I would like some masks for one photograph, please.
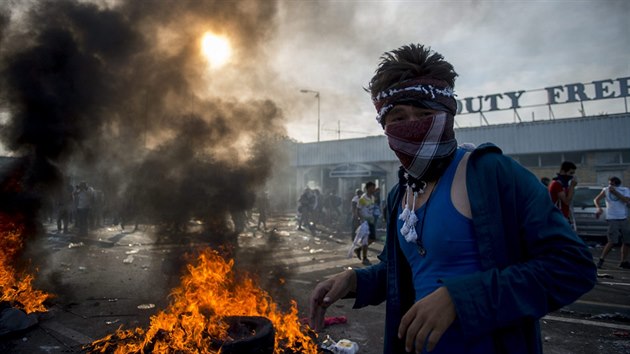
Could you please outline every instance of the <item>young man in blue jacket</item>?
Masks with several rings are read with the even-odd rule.
[[[389,192],[387,238],[379,263],[366,268],[344,271],[318,284],[311,294],[310,324],[316,330],[322,329],[325,309],[340,298],[355,297],[354,309],[387,301],[384,353],[542,353],[538,320],[546,314],[573,302],[593,287],[596,281],[596,268],[588,248],[576,235],[560,211],[552,204],[546,189],[535,176],[491,144],[485,144],[471,151],[458,147],[453,128],[457,105],[453,90],[456,74],[451,64],[427,46],[411,44],[384,54],[369,87],[377,113],[377,120],[383,127],[390,147],[400,160],[399,183]]]

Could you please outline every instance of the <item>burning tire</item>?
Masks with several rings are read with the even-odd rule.
[[[272,354],[274,350],[275,331],[272,322],[268,319],[264,317],[254,316],[232,316],[224,319],[229,323],[228,335],[234,340],[225,341],[221,347],[221,354],[244,354],[248,353],[259,354]]]

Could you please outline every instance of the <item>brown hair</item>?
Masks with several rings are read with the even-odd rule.
[[[366,90],[370,92],[373,97],[391,86],[406,80],[419,78],[419,77],[436,79],[444,81],[452,88],[454,88],[455,79],[458,75],[454,70],[453,66],[449,62],[445,61],[442,55],[420,44],[409,44],[383,54],[380,59],[381,60]]]

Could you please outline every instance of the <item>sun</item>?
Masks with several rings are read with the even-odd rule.
[[[232,53],[229,41],[226,37],[216,35],[210,32],[206,32],[202,38],[201,47],[203,55],[207,58],[211,67],[214,68],[218,68],[226,64],[230,58]]]

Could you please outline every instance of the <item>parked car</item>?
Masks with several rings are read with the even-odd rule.
[[[598,217],[595,216],[596,208],[593,201],[596,196],[602,191],[603,187],[599,186],[582,186],[578,185],[574,192],[572,209],[576,227],[577,234],[584,238],[596,239],[598,241],[605,242],[607,238],[607,230],[608,226],[606,219],[605,198],[600,199],[600,205],[603,209],[603,213]]]

